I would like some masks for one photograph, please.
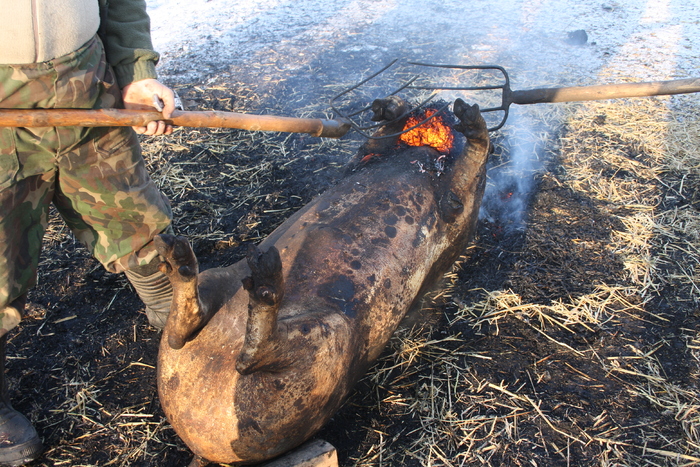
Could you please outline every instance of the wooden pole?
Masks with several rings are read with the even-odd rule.
[[[582,101],[601,100],[619,98],[642,97],[700,92],[700,78],[691,78],[676,80],[635,83],[626,83],[575,87],[543,88],[513,91],[506,98],[510,103],[523,104],[549,103]]]
[[[230,128],[254,131],[270,131],[304,133],[319,137],[338,138],[346,134],[350,127],[349,123],[343,120],[335,120],[286,117],[215,111],[175,111],[170,119],[164,119],[161,113],[154,111],[115,109],[83,110],[77,109],[0,109],[0,127],[55,127],[72,126],[87,127],[110,126],[146,126],[148,122],[161,120],[176,126],[191,127]]]

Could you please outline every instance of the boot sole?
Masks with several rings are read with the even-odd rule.
[[[37,438],[28,441],[21,445],[4,448],[0,448],[0,466],[14,467],[18,467],[35,460],[40,456],[43,451],[43,446],[40,440]]]

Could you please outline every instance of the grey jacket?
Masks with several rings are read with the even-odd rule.
[[[153,51],[150,35],[150,20],[147,13],[145,0],[0,0],[0,9],[3,13],[3,25],[0,29],[0,64],[17,65],[39,63],[59,57],[75,51],[98,33],[103,41],[109,63],[113,66],[120,86],[142,79],[156,77],[155,66],[160,56]]]

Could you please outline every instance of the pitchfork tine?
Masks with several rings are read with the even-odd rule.
[[[497,85],[473,86],[443,86],[425,85],[418,83],[420,73],[411,76],[387,96],[397,95],[403,90],[434,91],[427,99],[412,108],[408,113],[412,112],[424,106],[436,96],[439,91],[473,91],[502,90],[502,101],[500,107],[484,107],[481,113],[500,111],[504,112],[504,117],[498,125],[488,129],[493,132],[503,126],[508,116],[511,99],[510,80],[505,68],[495,65],[458,65],[432,64],[414,61],[404,62],[402,63],[409,66],[469,70],[494,70],[501,73],[504,83]],[[356,123],[355,118],[371,109],[371,103],[357,110],[345,114],[339,107],[338,100],[361,87],[396,65],[399,59],[394,59],[384,67],[332,98],[330,103],[332,108],[338,115],[347,119],[353,128],[366,138],[371,139],[396,137],[397,133],[378,137],[373,136],[368,132],[388,123],[384,122],[376,124],[368,124],[360,118]],[[418,124],[419,126],[431,119],[429,118]],[[446,106],[437,113],[444,111]],[[407,129],[403,132],[411,130]]]
[[[502,84],[489,84],[481,86],[445,86],[416,84],[422,73],[418,73],[389,95],[395,95],[404,90],[419,91],[430,90],[435,92],[444,91],[491,91],[502,90],[500,97],[500,106],[489,107],[480,104],[482,114],[493,112],[503,112],[503,116],[498,125],[488,128],[490,132],[502,128],[508,118],[510,104],[530,104],[581,101],[621,98],[682,94],[700,92],[700,78],[695,78],[637,83],[625,83],[589,86],[550,88],[542,88],[512,91],[510,78],[505,68],[497,65],[465,65],[433,64],[415,61],[402,62],[405,66],[459,70],[477,70],[490,71],[499,81],[503,80]],[[396,64],[397,58],[380,70],[335,97],[331,101],[331,106],[336,113],[350,121],[351,126],[366,138],[373,138],[364,131],[375,128],[379,125],[363,127],[344,114],[335,104],[336,100],[370,81]],[[372,107],[369,106],[351,114],[356,117]],[[425,105],[432,97],[410,110],[413,111]],[[412,93],[413,97],[405,100],[418,100],[418,93]],[[405,70],[412,74],[417,70]],[[387,135],[392,138],[397,135]]]

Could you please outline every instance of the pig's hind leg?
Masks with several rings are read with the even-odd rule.
[[[248,374],[261,370],[269,370],[273,369],[278,371],[288,365],[290,361],[286,340],[280,332],[278,320],[279,307],[284,295],[284,284],[281,259],[278,251],[273,245],[265,253],[256,247],[251,248],[247,255],[247,261],[251,274],[242,280],[243,286],[249,293],[248,316],[245,341],[237,360],[236,368],[240,374]]]
[[[169,345],[176,350],[182,348],[187,340],[207,322],[208,309],[200,300],[198,274],[199,270],[197,258],[188,242],[184,237],[163,234],[155,237],[155,244],[158,252],[164,260],[159,269],[169,278],[173,287],[173,297],[170,314],[165,329]]]

